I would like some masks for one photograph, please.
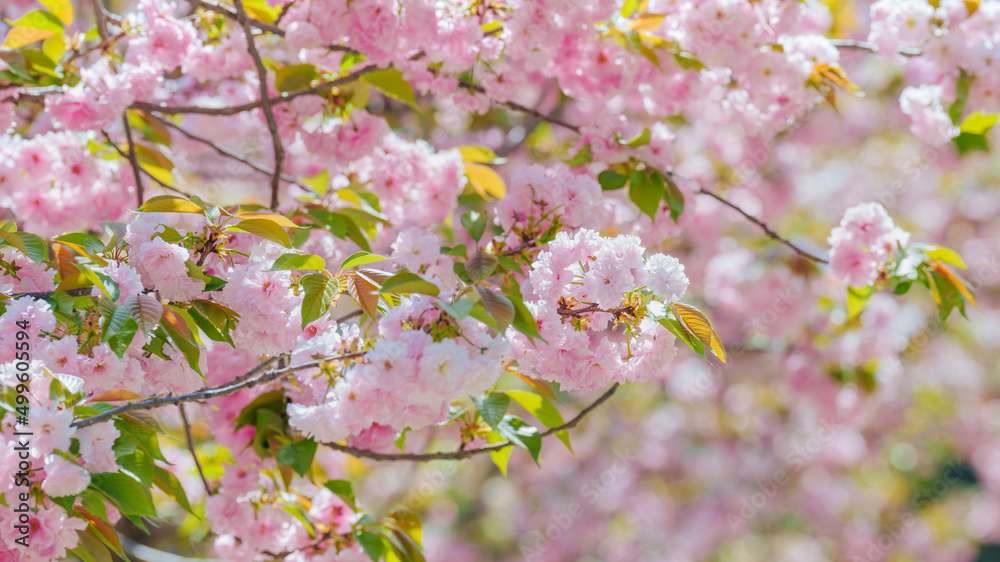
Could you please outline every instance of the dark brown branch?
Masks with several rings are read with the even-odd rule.
[[[230,150],[217,144],[211,140],[191,132],[172,122],[156,112],[150,114],[166,126],[177,131],[182,135],[192,140],[199,142],[208,146],[221,155],[238,161],[259,172],[270,177],[275,171],[250,159],[245,156]],[[281,174],[282,180],[296,185],[305,190],[312,191],[312,188],[303,184],[295,177],[287,174]]]
[[[28,297],[38,299],[47,299],[57,292],[61,292],[71,296],[83,296],[91,294],[92,287],[87,287],[83,288],[80,288],[56,291],[28,292],[18,293],[8,295],[12,298]]]
[[[710,196],[729,208],[735,210],[762,229],[766,235],[772,239],[785,245],[802,257],[817,263],[828,264],[828,260],[824,258],[811,253],[803,249],[786,239],[782,237],[774,231],[766,224],[759,219],[751,215],[738,206],[732,203],[718,194],[702,187],[697,187],[695,191],[696,193]],[[673,177],[680,178],[680,176],[669,174]]]
[[[204,473],[201,465],[196,453],[192,436],[190,423],[183,404],[179,404],[178,407],[185,432],[188,448],[190,452],[204,486],[206,494],[210,496],[214,494]]]
[[[73,422],[72,427],[84,427],[110,419],[118,415],[137,410],[149,410],[168,405],[180,404],[186,402],[200,401],[234,394],[244,389],[260,385],[283,377],[295,371],[315,367],[328,362],[353,359],[363,356],[365,352],[353,352],[335,356],[328,356],[298,365],[269,370],[255,377],[244,378],[246,375],[224,384],[183,395],[168,395],[149,398],[126,404],[99,414]]]
[[[96,23],[99,35],[103,43],[109,41],[109,35],[107,23],[107,15],[105,11],[101,0],[91,0],[91,4],[94,10]]]
[[[141,172],[165,189],[175,192],[186,197],[190,198],[190,194],[176,188],[164,182],[150,173],[145,168],[139,167]],[[108,142],[122,158],[131,161],[128,154],[124,152],[105,130],[101,130],[102,134]]]
[[[838,48],[858,50],[874,53],[878,52],[877,46],[872,43],[865,41],[861,41],[849,39],[830,39],[831,44]],[[898,49],[899,54],[908,57],[918,56],[922,54],[922,50],[918,48],[900,47]]]
[[[277,25],[294,2],[291,2],[283,7],[281,12],[276,20],[275,24],[269,24],[253,18],[247,18],[250,24],[254,27],[272,34],[284,37],[286,32]],[[238,14],[223,6],[201,0],[188,0],[193,7],[201,8],[226,16],[235,20],[239,21]],[[349,47],[337,45],[329,45],[324,47],[331,51],[340,51],[355,54],[359,54],[359,52]],[[248,34],[248,42],[250,37]]]
[[[141,207],[144,201],[144,188],[141,175],[141,168],[138,161],[131,125],[128,121],[128,110],[126,110],[126,114],[122,117],[122,121],[128,144],[128,156],[133,172],[137,193],[138,207]]]
[[[262,106],[261,99],[241,105],[219,108],[192,106],[173,106],[159,105],[143,102],[133,103],[131,107],[148,112],[159,112],[163,114],[197,114],[217,116],[229,116],[255,109]],[[307,95],[319,95],[339,86],[358,80],[363,76],[379,69],[373,64],[361,68],[356,71],[331,81],[324,82],[312,87],[292,92],[286,92],[268,99],[272,106],[290,101],[300,96]]]
[[[513,445],[510,441],[486,446],[476,449],[460,449],[452,451],[429,453],[381,453],[352,447],[335,443],[323,443],[334,449],[356,457],[384,461],[401,461],[424,462],[436,460],[460,460],[485,453],[498,451]],[[620,385],[616,383],[596,400],[577,414],[574,418],[563,424],[549,429],[539,434],[542,438],[562,431],[574,428],[583,418],[610,398]]]
[[[248,50],[254,61],[259,79],[261,109],[264,113],[272,140],[274,155],[274,171],[271,182],[271,198],[270,207],[273,211],[278,208],[281,176],[285,153],[272,108],[268,87],[267,72],[257,48],[249,19],[244,9],[242,0],[234,0],[236,11],[237,19],[242,26],[247,38]]]

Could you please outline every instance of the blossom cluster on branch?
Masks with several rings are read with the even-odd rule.
[[[755,401],[776,404],[773,417],[753,415],[754,428],[732,420],[734,436],[756,434],[783,447],[792,433],[776,420],[812,407],[800,422],[815,428],[820,413],[848,423],[867,393],[873,409],[899,388],[898,356],[910,347],[889,332],[899,300],[916,283],[944,325],[953,311],[978,306],[961,256],[943,245],[911,242],[942,234],[890,218],[891,196],[837,200],[838,227],[826,211],[794,241],[772,226],[793,198],[767,165],[782,140],[804,126],[808,145],[812,115],[856,102],[865,87],[852,77],[855,53],[912,73],[890,100],[915,138],[957,160],[986,152],[999,108],[1000,2],[880,0],[870,5],[868,40],[840,39],[844,6],[786,0],[576,0],[512,1],[340,0],[123,1],[17,0],[0,10],[7,23],[0,58],[0,200],[8,214],[0,219],[0,425],[0,558],[20,562],[127,555],[115,529],[120,520],[148,533],[156,517],[186,522],[225,560],[424,560],[421,518],[397,505],[366,511],[340,454],[380,461],[460,460],[484,454],[506,475],[516,448],[536,463],[551,435],[571,448],[569,431],[623,386],[677,382],[690,365],[732,365],[769,351],[787,376],[770,399],[727,393],[719,420]],[[684,426],[693,444],[703,430],[711,458],[733,460],[740,443],[664,411],[654,443]],[[722,230],[731,218],[776,242],[761,259]],[[857,465],[860,433],[852,429],[837,460],[830,465]],[[713,497],[690,507],[695,522],[731,503]],[[697,487],[710,478],[695,458],[681,470]],[[967,462],[989,466],[1000,439],[995,437]],[[815,525],[832,527],[852,518],[815,509]],[[738,326],[756,302],[775,316]],[[732,538],[717,524],[700,536],[708,545]],[[565,407],[574,391],[602,391],[577,407]],[[18,531],[22,503],[30,504],[29,525]],[[969,443],[981,437],[971,421],[961,433]],[[16,447],[26,429],[32,433],[26,457]],[[843,558],[858,551],[854,544],[828,551]],[[709,546],[678,556],[709,557]],[[798,296],[775,305],[791,286]]]

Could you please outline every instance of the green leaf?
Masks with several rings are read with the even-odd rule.
[[[629,18],[637,10],[641,0],[625,0],[621,9],[621,14],[623,18]]]
[[[962,132],[952,140],[960,154],[965,154],[977,150],[989,152],[989,144],[985,135]]]
[[[468,317],[475,304],[474,302],[468,299],[463,299],[449,305],[443,300],[438,302],[438,306],[452,317],[459,321],[461,321]]]
[[[483,419],[493,429],[499,431],[499,426],[507,411],[510,403],[510,398],[505,394],[498,392],[491,392],[481,396],[470,397]]]
[[[370,84],[385,94],[393,98],[403,102],[412,107],[416,108],[415,97],[413,90],[409,83],[403,79],[402,74],[398,69],[390,68],[389,69],[381,70],[367,74],[360,79]]]
[[[389,278],[383,283],[380,292],[385,293],[405,294],[416,293],[436,296],[441,292],[438,286],[413,273],[406,271],[400,271]]]
[[[187,360],[188,365],[196,372],[204,378],[199,365],[200,349],[186,320],[181,313],[170,306],[163,308],[163,316],[161,322],[161,326],[170,338],[173,344]]]
[[[866,286],[864,287],[848,287],[847,297],[848,319],[853,319],[863,311],[867,302],[874,292],[874,286]]]
[[[548,428],[558,427],[564,423],[563,417],[551,402],[543,396],[530,392],[515,390],[510,390],[505,393],[526,410],[536,417],[540,422]],[[567,447],[572,452],[568,431],[564,430],[556,433],[556,435]]]
[[[352,484],[346,480],[330,480],[325,483],[324,486],[347,503],[353,509],[357,510],[356,499]]]
[[[479,242],[486,230],[486,215],[475,211],[470,211],[462,215],[460,219],[462,225],[472,238],[477,242]]]
[[[967,98],[971,82],[971,79],[964,69],[960,69],[960,74],[956,84],[956,99],[950,107],[948,113],[953,124],[959,125],[961,118],[966,106]]]
[[[15,21],[11,21],[7,20],[7,23],[13,27],[20,27],[48,31],[57,34],[62,34],[64,31],[64,25],[54,14],[45,11],[38,10],[27,13]]]
[[[314,273],[304,276],[300,281],[300,285],[303,289],[302,314],[302,328],[326,314],[334,298],[339,291],[339,284],[337,280],[323,273]]]
[[[360,251],[353,254],[344,261],[341,266],[341,271],[367,264],[388,260],[389,258],[364,251]]]
[[[385,543],[383,537],[377,534],[370,532],[355,532],[355,538],[362,549],[369,557],[373,561],[379,561],[385,552]]]
[[[647,145],[651,142],[652,138],[650,129],[647,126],[642,132],[635,137],[629,140],[621,139],[619,143],[634,148]]]
[[[122,473],[99,473],[91,475],[91,486],[103,493],[114,502],[122,514],[129,516],[148,516],[155,517],[156,513],[149,490],[138,481]]]
[[[500,435],[512,443],[529,451],[534,461],[538,464],[539,460],[539,454],[542,443],[542,439],[538,432],[537,428],[527,424],[522,420],[514,416],[505,416],[498,426],[497,431]]]
[[[0,239],[17,249],[26,256],[33,261],[40,264],[44,263],[48,258],[48,250],[47,245],[43,239],[35,234],[24,232],[14,232],[0,231]]]
[[[498,263],[498,256],[482,251],[478,251],[466,260],[464,267],[470,279],[474,282],[482,281],[491,275],[496,271]]]
[[[515,314],[511,324],[518,331],[525,335],[530,339],[535,338],[545,341],[541,336],[538,330],[538,325],[531,313],[525,305],[519,287],[516,283],[512,283],[508,287],[505,293],[510,300],[514,307]]]
[[[701,357],[706,359],[704,345],[701,341],[696,338],[691,336],[683,327],[677,319],[669,316],[656,319],[658,322]]]
[[[619,189],[623,187],[629,182],[627,177],[612,170],[605,170],[598,175],[598,181],[604,191],[610,191]]]
[[[101,299],[98,304],[98,309],[102,315],[102,336],[101,341],[106,342],[112,337],[120,334],[126,326],[127,321],[132,319],[126,306],[116,306],[110,301],[106,299]]]
[[[207,318],[195,308],[193,307],[186,311],[201,331],[212,341],[229,343],[233,348],[235,345],[230,336],[228,324],[221,327],[217,327]]]
[[[312,81],[318,77],[318,73],[316,67],[311,64],[297,64],[295,65],[287,65],[275,71],[275,86],[279,92],[288,92],[305,89],[309,87]]]
[[[591,146],[588,144],[582,147],[575,155],[565,161],[569,166],[575,168],[592,162],[592,153]]]
[[[185,510],[193,514],[193,512],[185,491],[179,480],[174,474],[159,466],[154,466],[153,484],[166,495],[175,501]]]
[[[672,220],[676,223],[683,212],[684,208],[684,196],[670,175],[664,175],[657,172],[656,177],[659,181],[664,182],[665,198],[669,208]]]
[[[276,453],[276,461],[280,464],[290,466],[295,472],[301,476],[307,472],[311,466],[317,449],[317,443],[311,439],[303,439],[303,440],[291,443],[285,446]]]
[[[117,456],[128,455],[137,449],[146,453],[155,460],[166,462],[159,445],[156,431],[153,427],[130,416],[123,416],[115,419],[115,427],[119,430],[120,436],[115,443],[116,447],[115,451]]]
[[[136,479],[148,488],[152,486],[154,475],[154,465],[151,457],[141,450],[137,450],[130,454],[116,458],[121,471]]]
[[[227,227],[227,230],[243,232],[249,233],[290,248],[291,244],[287,231],[277,223],[269,219],[257,218],[244,220],[234,225]]]
[[[326,266],[325,260],[320,256],[305,254],[286,253],[275,260],[275,262],[270,269],[270,271],[289,270],[324,270]]]
[[[629,193],[629,197],[644,214],[655,220],[655,215],[659,208],[660,200],[664,198],[664,188],[662,182],[657,183],[650,176],[648,170],[636,170],[632,175],[630,182]]]

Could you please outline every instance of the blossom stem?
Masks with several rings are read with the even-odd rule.
[[[460,460],[489,452],[495,452],[513,446],[511,441],[489,445],[476,449],[459,449],[451,451],[428,453],[381,453],[334,443],[323,443],[331,448],[356,457],[382,461],[399,461],[426,462],[436,460]],[[610,398],[618,388],[619,384],[615,383],[611,387],[592,403],[578,413],[575,417],[563,424],[550,428],[538,435],[543,438],[561,431],[573,428],[586,416]]]

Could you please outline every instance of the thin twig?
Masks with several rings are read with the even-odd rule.
[[[738,206],[729,201],[715,192],[703,187],[697,187],[695,192],[699,194],[707,195],[736,211],[761,228],[768,237],[785,245],[802,257],[817,263],[828,264],[828,260],[824,258],[811,253],[801,248],[773,231],[769,226],[759,219],[751,215]],[[681,178],[673,174],[669,174],[673,177]]]
[[[192,435],[190,423],[183,404],[178,404],[181,419],[184,427],[188,448],[191,453],[193,459],[204,486],[206,494],[210,496],[214,494],[204,473],[196,452]]]
[[[184,136],[192,140],[199,142],[208,146],[221,155],[238,161],[259,172],[270,177],[274,174],[274,170],[258,163],[241,154],[237,153],[219,145],[207,138],[200,136],[185,129],[167,119],[162,115],[154,112],[150,115],[166,126],[175,130]],[[293,184],[305,190],[312,191],[312,188],[303,184],[296,178],[288,174],[281,174],[282,180]]]
[[[260,99],[241,105],[217,108],[194,106],[176,106],[158,105],[145,102],[134,102],[131,107],[149,112],[157,111],[164,114],[197,114],[217,116],[228,116],[252,110],[261,107],[262,103]],[[351,73],[336,79],[318,84],[309,88],[292,92],[285,92],[277,96],[269,98],[271,106],[288,102],[300,96],[307,95],[319,95],[339,86],[358,80],[363,76],[378,70],[378,65],[372,64],[363,67]]]
[[[285,152],[278,130],[277,123],[273,113],[268,89],[267,72],[256,46],[250,22],[243,5],[242,0],[233,0],[237,13],[237,18],[247,37],[248,50],[255,63],[259,79],[261,109],[265,115],[272,141],[274,153],[274,171],[271,182],[271,198],[270,207],[273,211],[278,208],[281,176]]]
[[[327,362],[352,359],[363,356],[365,352],[353,352],[335,356],[328,356],[298,365],[269,370],[257,377],[224,384],[183,395],[172,395],[160,396],[129,403],[93,416],[73,422],[72,427],[84,427],[110,419],[118,415],[137,410],[149,410],[168,405],[180,404],[185,402],[200,401],[234,394],[244,389],[249,388],[278,379],[299,370],[315,367]]]
[[[459,460],[485,453],[498,451],[513,445],[511,441],[490,445],[475,449],[460,449],[452,451],[429,453],[383,453],[332,443],[323,443],[334,449],[357,457],[383,461],[401,461],[424,462],[436,460]],[[545,437],[561,431],[573,428],[587,415],[611,397],[620,385],[616,383],[596,400],[577,414],[574,418],[563,424],[549,429],[539,434],[540,437]]]
[[[123,126],[128,144],[128,156],[133,172],[137,193],[138,207],[141,207],[144,201],[144,188],[141,176],[141,168],[138,161],[131,125],[128,121],[128,109],[122,119]]]
[[[879,48],[874,44],[869,42],[850,39],[829,39],[830,43],[835,47],[840,48],[866,51],[873,53],[877,53]],[[898,47],[899,54],[908,57],[918,56],[922,54],[922,50],[918,48],[904,47]]]
[[[99,35],[103,43],[104,42],[108,41],[109,37],[107,22],[107,17],[101,0],[91,0],[91,4],[94,10],[96,23]]]
[[[253,18],[248,18],[249,23],[254,27],[267,32],[283,37],[287,33],[277,25],[294,2],[291,2],[282,8],[281,12],[273,25]],[[202,8],[228,17],[238,21],[238,14],[223,6],[201,0],[188,0],[191,5],[196,8]],[[361,54],[357,51],[349,47],[337,45],[328,45],[324,47],[331,51],[337,51],[355,54]]]
[[[191,197],[191,195],[164,182],[140,166],[140,171],[165,189],[170,190],[189,198]],[[122,158],[129,160],[129,155],[123,151],[104,129],[101,132],[105,138]]]
[[[24,297],[28,297],[36,299],[46,299],[59,292],[65,293],[71,296],[83,296],[91,294],[92,287],[86,287],[84,288],[80,288],[55,291],[29,292],[17,293],[7,295],[13,299]]]

